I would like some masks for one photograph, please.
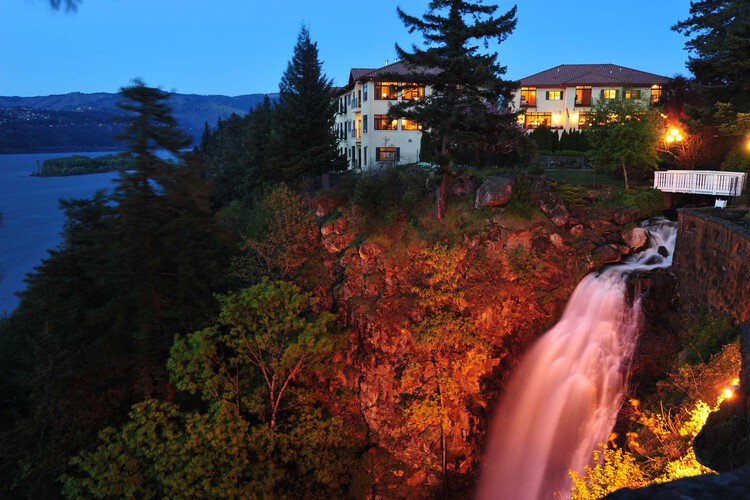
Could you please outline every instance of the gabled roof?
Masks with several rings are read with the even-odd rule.
[[[439,70],[432,68],[427,68],[410,65],[402,61],[398,61],[380,68],[352,68],[350,72],[349,81],[347,87],[353,86],[356,82],[365,80],[370,81],[382,80],[384,78],[392,78],[395,76],[401,76],[411,79],[418,79],[423,75],[432,75],[437,74]]]
[[[560,65],[547,70],[520,79],[518,83],[522,86],[551,87],[561,87],[579,85],[604,85],[627,86],[641,86],[662,85],[668,83],[671,79],[663,76],[612,64],[572,64],[570,65]]]

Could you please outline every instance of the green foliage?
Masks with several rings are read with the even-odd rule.
[[[624,202],[627,207],[637,210],[639,219],[644,219],[660,215],[663,211],[663,197],[660,191],[652,188],[644,187],[638,187],[624,194]]]
[[[424,170],[414,166],[399,166],[384,169],[381,171],[364,173],[359,176],[353,190],[352,203],[363,211],[369,220],[382,220],[387,214],[397,210],[407,217],[411,215],[417,207],[418,203],[423,200],[427,193],[428,175]]]
[[[329,313],[311,314],[314,300],[291,283],[264,281],[250,288],[220,298],[221,312],[213,326],[176,339],[168,364],[174,388],[198,396],[207,410],[187,410],[168,402],[148,400],[133,407],[124,425],[102,431],[98,448],[82,453],[72,461],[76,471],[63,477],[67,497],[118,496],[152,498],[327,498],[344,495],[355,471],[356,443],[343,419],[320,406],[303,382],[308,375],[323,375],[322,362],[332,346],[329,330],[333,317]]]
[[[742,172],[750,172],[750,150],[746,143],[737,143],[730,151],[721,165],[721,170],[725,171]]]
[[[647,484],[644,472],[631,454],[619,448],[610,448],[601,443],[601,450],[594,450],[594,466],[586,466],[584,474],[579,474],[572,470],[570,474],[573,480],[572,499],[577,500],[597,500],[621,488],[637,488]]]
[[[516,277],[516,281],[529,286],[538,280],[545,274],[548,268],[547,262],[533,250],[528,250],[521,245],[509,251],[509,265]]]
[[[244,253],[234,261],[233,274],[244,284],[256,283],[262,275],[282,279],[295,276],[319,244],[319,229],[314,211],[308,201],[282,184],[275,188],[254,204],[248,215],[247,232],[242,235],[244,240],[240,248]]]
[[[41,170],[38,175],[43,176],[64,176],[127,170],[133,168],[135,164],[135,159],[126,153],[121,153],[116,155],[108,155],[92,158],[86,156],[76,155],[62,158],[48,159],[43,161]]]
[[[337,105],[332,96],[332,81],[325,76],[318,55],[317,43],[312,42],[307,27],[302,27],[299,33],[292,58],[289,62],[280,82],[276,124],[269,148],[269,169],[275,179],[288,182],[299,181],[301,177],[345,170],[347,166],[345,159],[339,154],[338,141],[333,128]]]
[[[402,117],[417,121],[430,131],[429,137],[434,145],[428,151],[440,151],[438,160],[443,176],[438,192],[437,218],[441,220],[445,212],[449,171],[470,152],[477,159],[491,153],[494,157],[507,156],[511,152],[518,154],[526,139],[517,126],[515,114],[507,111],[499,104],[510,101],[516,83],[502,79],[507,68],[497,63],[497,53],[480,53],[478,44],[487,44],[491,39],[501,44],[516,26],[515,6],[504,14],[494,17],[497,6],[462,0],[435,0],[429,3],[428,10],[421,19],[407,14],[401,8],[397,9],[399,17],[410,32],[419,31],[426,40],[426,50],[413,45],[410,53],[395,45],[398,58],[414,69],[413,81],[429,85],[432,91],[422,99],[401,101],[389,108],[389,117]],[[398,82],[404,75],[393,75]]]
[[[553,184],[553,189],[560,194],[566,207],[569,209],[586,206],[588,203],[588,196],[589,198],[588,190],[582,186],[569,184]]]
[[[308,316],[309,309],[314,305],[313,297],[301,293],[296,285],[280,281],[274,282],[264,279],[258,284],[234,294],[220,297],[221,312],[215,325],[183,337],[176,337],[168,364],[172,381],[177,389],[199,395],[206,401],[219,400],[233,406],[238,414],[258,411],[258,402],[253,389],[259,376],[263,381],[263,418],[271,428],[275,426],[281,402],[287,390],[291,390],[293,382],[312,366],[321,361],[321,357],[333,347],[327,333],[334,317],[328,313]]]
[[[704,309],[696,317],[685,321],[680,337],[683,347],[683,355],[688,363],[694,364],[706,360],[711,356],[721,351],[722,347],[736,339],[739,333],[733,318],[729,313],[717,314]]]
[[[656,168],[658,159],[657,146],[660,141],[656,125],[658,115],[643,102],[636,100],[620,99],[599,99],[592,109],[592,126],[588,136],[591,146],[589,154],[596,167],[612,169],[622,168],[626,183],[626,189],[629,189],[627,167]]]
[[[541,125],[528,134],[528,137],[533,140],[539,150],[541,150],[553,152],[558,150],[560,145],[560,139],[557,130],[551,129],[545,125]]]
[[[695,77],[695,81],[707,104],[712,105],[717,102],[733,103],[739,112],[750,112],[750,70],[746,64],[747,54],[750,49],[750,14],[746,0],[697,0],[690,3],[690,17],[674,25],[672,29],[690,38],[684,45],[690,54],[687,66]]]
[[[513,190],[510,202],[506,206],[504,211],[527,220],[532,218],[535,212],[535,208],[531,200],[532,192],[532,179],[525,173],[522,172],[515,175]]]
[[[2,429],[2,440],[10,451],[0,464],[4,476],[15,482],[14,496],[51,497],[57,492],[56,478],[65,471],[69,455],[91,444],[97,431],[113,421],[124,417],[131,403],[147,397],[167,393],[166,360],[175,331],[190,331],[203,325],[213,312],[213,294],[221,288],[222,255],[209,205],[209,186],[202,177],[203,165],[194,155],[179,152],[188,140],[175,126],[166,101],[168,94],[139,82],[123,89],[123,109],[137,113],[131,116],[125,134],[135,161],[133,170],[120,175],[114,194],[97,193],[92,199],[62,202],[66,218],[63,244],[31,274],[7,336],[16,344],[15,356],[20,357],[13,376],[14,386],[28,394],[13,422]],[[180,162],[166,162],[155,155],[157,148],[171,151]]]

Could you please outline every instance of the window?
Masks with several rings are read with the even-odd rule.
[[[562,100],[563,98],[563,91],[547,91],[546,94],[546,99],[549,100]]]
[[[662,94],[662,90],[663,90],[661,85],[653,85],[651,88],[650,102],[653,104],[658,102],[661,100]]]
[[[374,115],[375,125],[374,130],[397,130],[397,120],[393,119],[394,120],[389,120],[387,115],[383,114],[379,115]]]
[[[399,161],[400,153],[400,148],[396,147],[376,147],[376,161]]]
[[[361,139],[362,133],[362,116],[358,115],[356,119],[355,126],[355,131],[356,133],[355,138],[357,139]]]
[[[357,98],[356,107],[361,107],[362,97],[362,91],[360,90],[358,90],[357,94]]]
[[[398,84],[393,82],[375,82],[375,100],[397,100],[398,96]]]
[[[551,112],[531,112],[525,114],[525,129],[534,129],[541,125],[550,126],[552,116]]]
[[[618,97],[619,91],[618,91],[614,89],[604,89],[602,90],[601,91],[601,98],[604,99],[617,99]]]
[[[525,106],[536,107],[536,87],[521,87],[521,106]]]
[[[402,91],[402,99],[407,100],[420,100],[424,98],[425,90],[425,86],[414,83],[404,83]]]
[[[591,123],[592,117],[592,113],[582,112],[580,114],[579,112],[578,123],[578,127],[579,129],[583,129],[589,127]]]
[[[368,99],[368,84],[369,83],[365,82],[363,84],[363,101],[367,101]]]
[[[576,93],[575,106],[591,106],[592,86],[576,86]]]
[[[422,130],[422,128],[421,124],[414,120],[410,120],[402,117],[402,121],[401,126],[402,130]]]
[[[640,94],[641,94],[640,90],[635,90],[629,89],[631,90],[625,90],[624,93],[624,98],[629,100],[640,99]]]
[[[367,115],[363,115],[362,122],[362,129],[363,133],[367,133],[368,131],[368,117]]]

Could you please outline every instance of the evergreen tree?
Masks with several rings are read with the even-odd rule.
[[[481,1],[449,0],[432,0],[422,19],[408,15],[399,8],[398,15],[410,32],[421,31],[427,48],[412,47],[411,53],[396,45],[397,55],[414,70],[418,78],[431,87],[432,93],[421,100],[404,101],[391,108],[390,115],[416,120],[429,130],[440,152],[440,166],[443,174],[438,197],[438,219],[443,216],[450,173],[454,167],[456,147],[478,144],[515,142],[518,134],[514,115],[504,109],[515,87],[514,82],[502,80],[507,68],[497,63],[497,53],[480,53],[477,43],[483,42],[486,49],[490,40],[502,43],[516,26],[515,7],[495,19],[496,5],[481,5]]]
[[[706,97],[706,103],[710,106],[717,102],[732,103],[738,112],[750,112],[750,65],[746,62],[750,51],[750,0],[699,0],[690,2],[690,17],[674,25],[672,29],[692,38],[684,45],[690,54],[687,65],[688,69],[695,75],[695,81],[699,89]]]
[[[222,263],[209,205],[210,186],[204,179],[202,162],[194,154],[180,152],[190,142],[177,128],[166,100],[169,94],[137,82],[123,89],[123,109],[132,113],[125,136],[136,162],[133,170],[122,174],[113,195],[97,194],[93,199],[63,202],[67,218],[63,244],[46,259],[27,280],[28,286],[6,334],[23,359],[13,375],[14,386],[24,390],[27,398],[15,401],[23,410],[0,428],[0,441],[10,452],[0,460],[0,473],[9,480],[0,488],[11,487],[13,497],[48,498],[56,496],[58,476],[65,471],[70,455],[89,445],[101,428],[123,417],[130,405],[146,396],[168,394],[165,364],[174,333],[202,327],[213,313],[213,294],[221,287]],[[155,154],[160,148],[171,152],[180,162],[163,160]]]
[[[331,91],[332,81],[323,74],[322,65],[318,57],[317,43],[311,41],[308,29],[303,27],[299,33],[293,56],[289,62],[279,85],[278,116],[278,127],[272,138],[272,152],[269,164],[275,180],[296,181],[307,175],[319,175],[329,172],[345,170],[347,165],[338,150],[338,141],[333,128],[337,106]]]

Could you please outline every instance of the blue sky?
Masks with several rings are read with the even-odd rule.
[[[394,42],[407,46],[420,41],[418,34],[409,35],[395,13],[399,5],[409,14],[422,16],[429,0],[381,0],[375,1],[315,0],[84,0],[76,13],[51,10],[48,0],[0,0],[0,96],[31,96],[72,92],[114,92],[137,76],[151,85],[183,93],[234,95],[277,92],[278,83],[292,52],[301,24],[309,25],[312,39],[317,42],[325,72],[337,84],[345,84],[351,67],[378,67],[395,58]],[[624,3],[593,0],[562,2],[547,0],[518,0],[518,24],[514,33],[500,46],[489,47],[499,51],[499,61],[508,67],[507,78],[516,79],[565,63],[612,63],[667,76],[687,73],[683,36],[670,30],[671,25],[688,17],[689,1],[669,0]],[[515,3],[497,0],[501,13],[509,10]]]

